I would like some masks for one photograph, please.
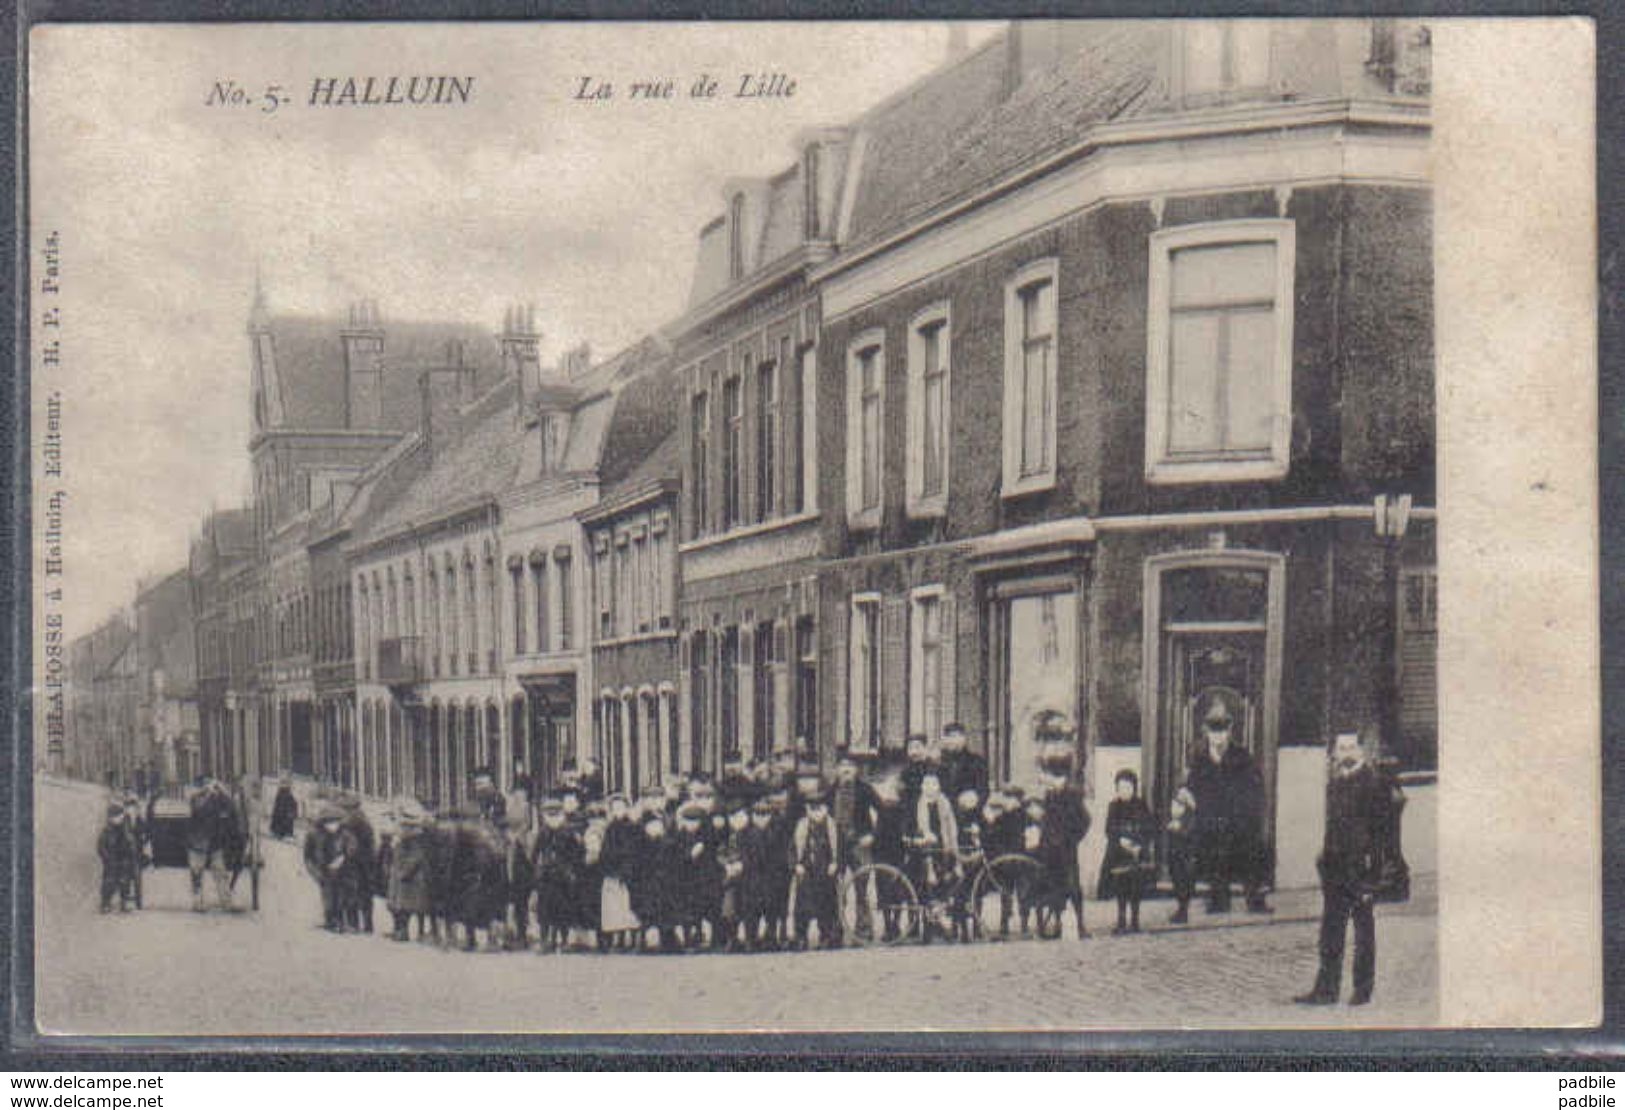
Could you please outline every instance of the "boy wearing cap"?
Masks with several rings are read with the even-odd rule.
[[[841,855],[838,832],[829,815],[826,796],[820,792],[807,797],[805,814],[796,825],[793,836],[794,866],[794,903],[795,943],[798,950],[807,948],[808,924],[816,921],[821,947],[838,948],[841,940],[838,921],[836,883]]]
[[[111,913],[113,896],[117,894],[120,912],[126,912],[133,897],[133,886],[138,863],[134,850],[124,806],[118,803],[112,803],[107,806],[104,824],[98,838],[97,851],[101,862],[100,913]]]

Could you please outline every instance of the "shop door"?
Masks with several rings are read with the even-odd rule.
[[[1070,579],[1048,587],[1032,584],[998,590],[992,602],[995,680],[994,690],[992,762],[996,780],[1030,786],[1036,784],[1042,736],[1059,727],[1078,730],[1081,659],[1077,591]]]

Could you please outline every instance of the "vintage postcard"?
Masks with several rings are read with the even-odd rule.
[[[1594,557],[1558,557],[1594,533],[1590,28],[1585,22],[1374,18],[863,23],[35,26],[28,42],[34,658],[32,1020],[40,1037],[512,1033],[1198,1030],[1591,1025],[1600,999]]]

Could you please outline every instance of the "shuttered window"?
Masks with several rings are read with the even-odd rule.
[[[849,708],[848,723],[849,746],[856,751],[875,751],[878,747],[880,716],[880,701],[879,696],[880,672],[881,600],[878,595],[859,595],[852,598],[849,631],[849,658],[847,671]]]

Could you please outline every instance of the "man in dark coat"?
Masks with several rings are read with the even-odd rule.
[[[187,829],[187,851],[194,910],[203,911],[202,877],[206,869],[212,876],[219,904],[225,909],[231,905],[231,895],[226,873],[229,858],[240,851],[240,832],[230,797],[216,780],[206,779],[190,800],[190,811]]]
[[[347,863],[345,838],[342,829],[343,815],[335,808],[324,808],[312,823],[304,842],[303,855],[307,871],[318,885],[323,906],[324,928],[336,932],[342,931],[344,926],[342,874]]]
[[[1392,790],[1373,765],[1366,747],[1356,733],[1343,733],[1336,737],[1331,757],[1326,794],[1326,818],[1322,852],[1317,862],[1321,879],[1323,910],[1319,939],[1319,971],[1313,988],[1295,1001],[1313,1005],[1334,1004],[1339,996],[1347,926],[1352,918],[1354,935],[1353,988],[1348,1004],[1361,1006],[1371,1000],[1375,973],[1375,938],[1373,904],[1380,870],[1381,850],[1391,817]]]
[[[1060,757],[1051,756],[1044,765],[1043,817],[1040,828],[1038,858],[1046,873],[1045,891],[1049,921],[1056,937],[1060,935],[1061,917],[1069,903],[1073,907],[1078,938],[1087,939],[1078,849],[1092,825],[1082,792],[1069,778],[1070,765]],[[1046,936],[1045,922],[1041,920],[1040,936]]]
[[[382,885],[379,880],[376,836],[358,796],[346,793],[339,801],[339,807],[344,814],[343,827],[354,840],[354,855],[349,864],[353,878],[348,888],[347,904],[345,908],[346,924],[352,929],[368,933],[373,932],[373,902],[375,893]]]
[[[1232,884],[1239,882],[1244,888],[1249,913],[1271,912],[1262,894],[1265,866],[1263,837],[1264,793],[1262,777],[1250,753],[1233,741],[1235,716],[1227,700],[1216,695],[1208,699],[1198,718],[1204,734],[1188,772],[1187,786],[1195,803],[1192,835],[1200,869],[1210,883],[1209,913],[1221,913],[1229,911]]]
[[[704,941],[704,928],[709,925],[713,945],[720,946],[724,939],[721,918],[724,871],[720,850],[711,828],[709,811],[698,802],[688,801],[679,810],[673,850],[677,864],[674,875],[679,923],[687,948],[699,948]]]

